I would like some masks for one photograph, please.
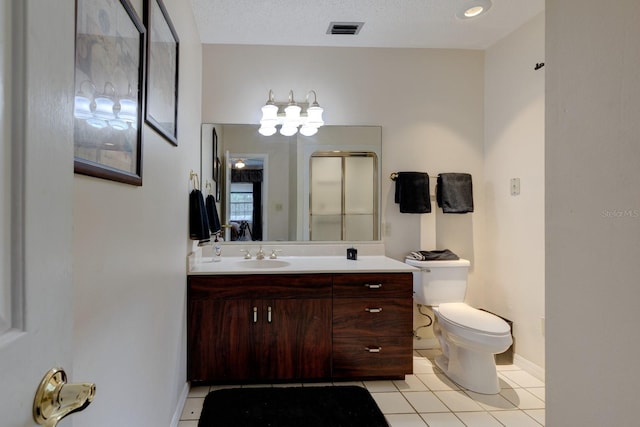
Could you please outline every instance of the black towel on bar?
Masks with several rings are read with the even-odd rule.
[[[401,213],[431,213],[431,208],[429,185],[429,177],[427,173],[421,172],[398,172],[395,181],[395,202],[399,204]]]
[[[206,198],[205,202],[206,206],[206,210],[209,227],[211,234],[214,234],[220,232],[221,226],[218,214],[214,196],[210,194]]]
[[[193,240],[208,241],[210,238],[210,233],[204,200],[200,191],[201,190],[193,189],[189,196],[189,210],[190,232],[190,238]]]
[[[472,178],[470,174],[464,173],[440,173],[437,179],[436,194],[437,203],[442,209],[444,213],[466,213],[474,211],[472,185]]]

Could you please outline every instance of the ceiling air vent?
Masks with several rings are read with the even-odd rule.
[[[357,35],[360,31],[365,22],[331,22],[327,31],[327,34],[336,35]]]

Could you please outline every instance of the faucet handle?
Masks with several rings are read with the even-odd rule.
[[[249,249],[240,249],[240,251],[245,253],[244,258],[245,259],[251,259],[252,257]]]
[[[270,259],[277,259],[277,253],[283,251],[280,249],[272,249],[272,252],[270,256]]]

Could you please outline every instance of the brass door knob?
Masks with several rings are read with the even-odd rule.
[[[93,400],[96,390],[95,384],[91,383],[85,383],[67,384],[67,377],[65,371],[60,368],[54,368],[47,372],[40,384],[36,392],[33,407],[33,416],[35,421],[40,425],[47,427],[55,427],[59,421],[71,413],[81,411],[87,407]]]

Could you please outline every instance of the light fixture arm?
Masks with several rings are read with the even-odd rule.
[[[318,107],[319,105],[317,101],[317,95],[315,91],[316,90],[311,90],[307,93],[306,97],[306,101],[309,105],[314,107]],[[309,97],[312,93],[313,95],[313,103],[309,104]]]

